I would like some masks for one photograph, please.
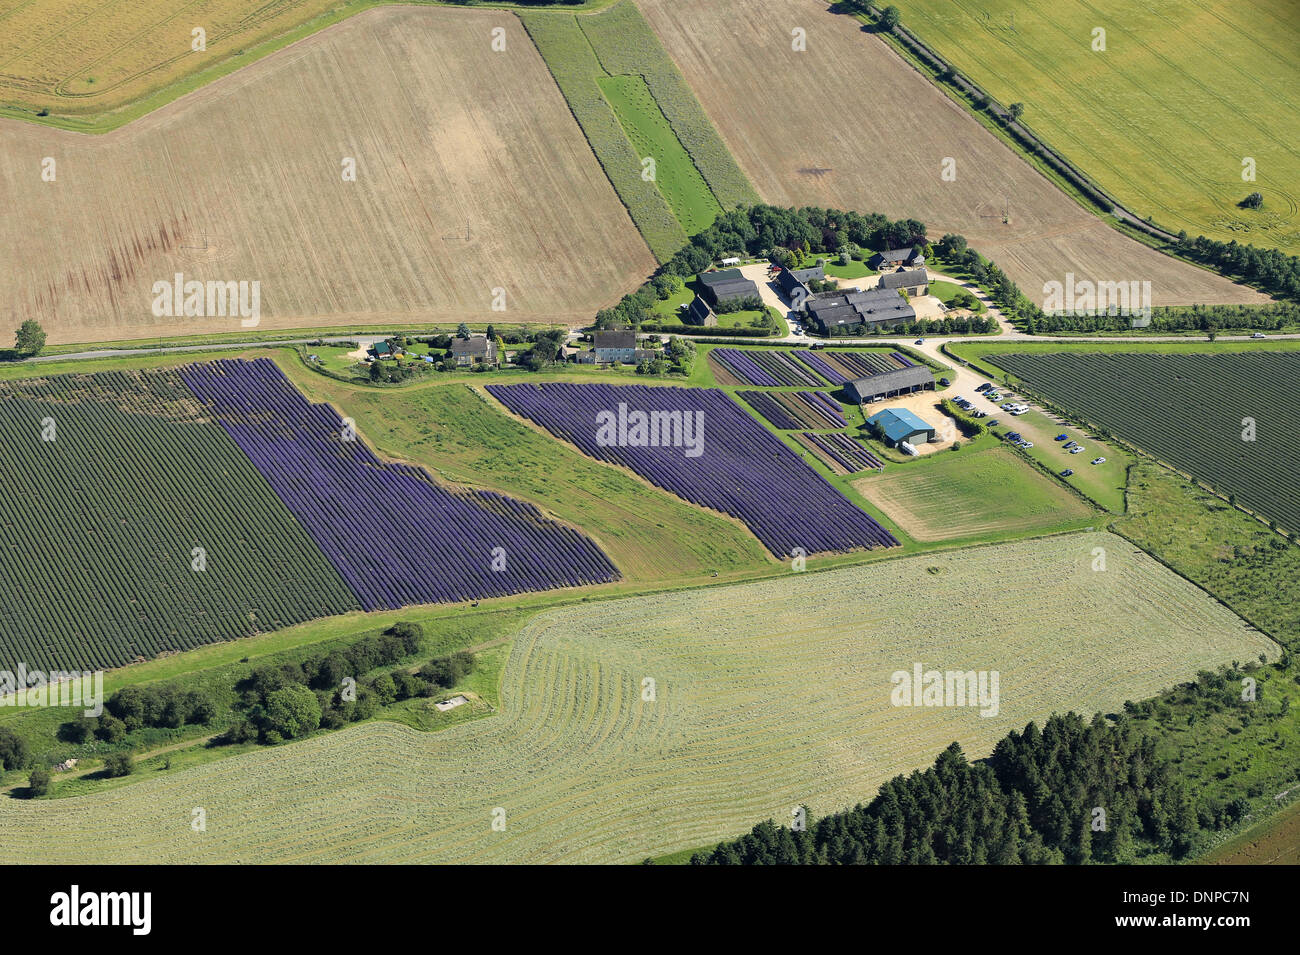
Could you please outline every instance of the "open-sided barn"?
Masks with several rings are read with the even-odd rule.
[[[880,398],[890,397],[925,389],[932,390],[935,386],[933,375],[927,367],[917,365],[849,381],[844,386],[845,391],[854,402],[865,403]]]

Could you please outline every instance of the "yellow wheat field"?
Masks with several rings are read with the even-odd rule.
[[[954,738],[972,755],[983,755],[1009,730],[1060,711],[1108,712],[1225,661],[1271,654],[1275,646],[1213,600],[1117,536],[1088,533],[888,561],[775,581],[609,601],[543,612],[517,638],[502,676],[500,714],[427,735],[393,723],[373,723],[171,774],[159,774],[102,795],[40,801],[0,800],[0,858],[10,862],[624,862],[720,840],[805,802],[818,814],[868,799],[885,778],[927,764]],[[972,708],[899,708],[890,705],[891,675],[916,663],[940,669],[998,670],[999,713],[985,718]],[[207,831],[191,830],[194,808],[206,809]],[[1106,549],[1106,571],[1093,571],[1098,547]],[[504,831],[492,830],[493,810],[504,810]]]
[[[1151,281],[1151,305],[1267,301],[1264,295],[1168,257],[1118,233],[1080,207],[930,83],[880,39],[862,31],[860,21],[830,12],[823,0],[725,0],[688,4],[670,0],[637,1],[738,162],[765,201],[781,205],[814,205],[920,219],[935,239],[946,232],[963,233],[974,247],[995,261],[1037,302],[1045,281],[1064,282],[1066,273],[1102,281]],[[794,50],[793,30],[806,31],[806,49]],[[944,181],[945,160],[951,160],[955,179]]]
[[[32,317],[44,324],[53,343],[246,330],[244,316],[156,317],[153,285],[181,273],[185,280],[259,283],[261,329],[412,322],[583,322],[642,280],[655,263],[593,156],[543,62],[513,14],[491,11],[391,7],[362,13],[107,135],[92,136],[7,120],[0,120],[0,245],[7,253],[0,285],[0,307],[13,325]],[[492,30],[504,29],[505,50],[494,53]],[[355,160],[356,181],[343,180],[347,159]],[[41,178],[46,159],[53,160],[54,182]]]

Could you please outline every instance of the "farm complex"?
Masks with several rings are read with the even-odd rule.
[[[1064,918],[1052,865],[1128,866],[1126,891],[1176,863],[1289,861],[1300,794],[1300,412],[1300,259],[1295,258],[1293,28],[1280,4],[1155,6],[781,0],[589,0],[87,4],[0,3],[0,302],[14,338],[0,345],[0,858],[13,864],[53,911],[93,881],[61,867],[82,864],[838,864],[899,866],[881,881],[901,894],[914,865],[1008,866],[999,894]],[[310,906],[295,934],[366,896],[241,868],[238,886],[275,877],[283,905]],[[396,901],[379,871],[359,884]]]

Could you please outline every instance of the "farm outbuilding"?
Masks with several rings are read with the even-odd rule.
[[[867,419],[867,423],[874,428],[879,428],[888,444],[895,447],[904,442],[916,445],[929,442],[935,437],[936,429],[908,409],[892,408],[878,412]]]
[[[836,329],[850,329],[858,325],[875,326],[895,325],[915,321],[916,313],[912,306],[905,301],[898,290],[875,287],[866,290],[818,296],[808,302],[809,323],[822,334],[833,334]]]
[[[686,319],[689,324],[704,327],[714,327],[718,325],[718,318],[705,299],[698,294],[690,304]]]
[[[712,306],[716,307],[719,303],[740,299],[760,297],[758,287],[752,280],[745,278],[738,268],[729,268],[724,270],[700,272],[698,277],[701,293]]]
[[[882,272],[905,266],[911,266],[923,263],[925,259],[920,256],[914,248],[909,247],[901,249],[885,250],[873,257],[869,262],[871,266]]]
[[[775,275],[774,280],[781,292],[795,309],[803,310],[813,294],[806,283],[811,280],[821,281],[825,279],[824,267],[820,266],[794,270],[782,269]]]
[[[927,293],[929,281],[926,269],[922,268],[911,269],[901,268],[896,271],[883,274],[880,279],[879,288],[903,290],[910,295],[923,295]]]
[[[860,404],[865,403],[881,398],[886,398],[926,389],[934,390],[935,384],[933,376],[928,368],[919,365],[898,369],[850,381],[843,386],[850,399]]]

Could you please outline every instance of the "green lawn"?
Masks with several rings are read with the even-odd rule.
[[[849,265],[828,264],[823,268],[826,276],[844,279],[855,279],[877,274],[875,270],[866,265],[865,261],[851,260]]]
[[[974,301],[973,313],[979,314],[986,311],[986,307],[979,299],[972,295],[960,286],[953,283],[941,281],[932,281],[929,285],[929,294],[935,296],[946,305],[951,306],[958,293],[967,293]]]
[[[958,451],[941,451],[898,466],[886,466],[883,472],[865,474],[855,482],[856,488],[915,539],[928,542],[975,538],[988,540],[1007,534],[1019,535],[1077,528],[1097,523],[1100,516],[1083,499],[1015,455],[1011,450],[984,442],[968,444]]]
[[[1248,5],[1212,0],[1190,4],[1173,0],[1155,0],[1138,6],[1118,0],[898,0],[903,24],[1004,104],[1024,103],[1023,122],[1135,213],[1171,230],[1300,252],[1300,98],[1300,21],[1290,0],[1256,0]],[[1237,203],[1254,190],[1265,196],[1262,209],[1239,209]],[[1253,159],[1256,181],[1243,181],[1243,159]],[[1105,50],[1093,49],[1096,28],[1105,30]]]

